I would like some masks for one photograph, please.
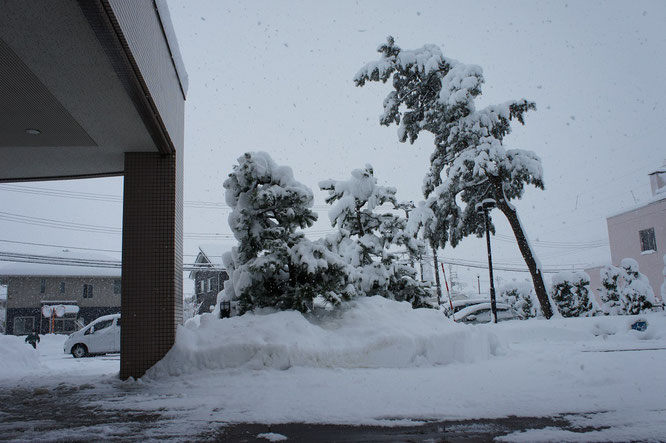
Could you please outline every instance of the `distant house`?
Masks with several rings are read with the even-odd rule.
[[[65,250],[53,255],[39,263],[8,262],[0,266],[0,283],[7,286],[6,319],[5,334],[24,335],[35,329],[42,334],[50,332],[61,333],[70,333],[102,315],[120,312],[121,296],[121,268],[100,267],[106,262],[113,262],[112,258],[95,254],[78,254]],[[97,267],[91,267],[90,262],[97,263]],[[54,262],[58,264],[48,264],[43,261]]]
[[[211,306],[215,306],[217,302],[217,294],[224,288],[224,281],[228,280],[228,275],[222,261],[222,255],[231,249],[230,245],[220,244],[207,244],[199,246],[199,252],[195,261],[195,269],[190,272],[189,278],[194,280],[196,305],[198,314],[210,312]]]
[[[607,217],[608,232],[612,265],[619,266],[623,258],[633,258],[638,262],[640,272],[647,276],[656,296],[659,300],[661,286],[664,281],[663,271],[664,265],[663,257],[666,253],[666,164],[649,174],[652,194],[652,198],[647,202],[635,207],[624,210]],[[586,269],[590,276],[592,289],[597,293],[600,286],[600,277],[599,272],[602,266]]]

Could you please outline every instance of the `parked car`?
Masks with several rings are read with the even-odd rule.
[[[70,353],[76,358],[81,358],[86,356],[120,352],[120,330],[121,318],[120,314],[114,314],[103,316],[98,318],[82,329],[70,335],[64,343],[64,353]]]
[[[473,305],[486,302],[490,303],[490,298],[464,298],[451,301],[447,301],[443,302],[441,306],[444,314],[448,317],[450,317],[454,314],[467,307]]]
[[[491,305],[490,301],[481,303],[473,304],[462,309],[455,313],[453,317],[455,321],[460,322],[473,324],[486,323],[490,323],[492,320]],[[519,319],[523,319],[523,316],[518,312],[505,303],[496,303],[497,317],[497,322],[508,320]]]

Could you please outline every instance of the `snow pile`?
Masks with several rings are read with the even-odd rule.
[[[253,369],[287,369],[293,366],[324,368],[400,368],[480,361],[500,353],[502,347],[496,336],[488,330],[455,324],[446,319],[439,311],[428,309],[412,309],[409,303],[392,301],[378,296],[362,298],[348,303],[339,310],[324,313],[320,318],[293,311],[247,314],[243,316],[220,320],[209,314],[203,314],[197,327],[196,322],[188,322],[188,327],[179,328],[174,346],[165,357],[146,373],[149,378],[182,375],[205,369],[240,368]]]
[[[24,342],[25,338],[11,335],[0,335],[0,354],[2,357],[0,360],[0,378],[18,373],[24,373],[33,370],[42,366],[40,362],[38,352],[30,345]]]

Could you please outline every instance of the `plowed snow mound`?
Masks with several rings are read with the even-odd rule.
[[[349,302],[341,309],[318,316],[306,315],[293,311],[248,314],[230,319],[216,319],[211,313],[201,316],[198,326],[195,321],[179,328],[175,344],[171,351],[146,374],[150,378],[182,375],[205,369],[243,368],[252,369],[286,369],[293,366],[356,368],[396,368],[441,365],[457,362],[471,362],[487,359],[501,351],[502,347],[493,332],[454,323],[438,311],[427,309],[412,309],[410,304],[392,301],[379,297],[369,297]]]

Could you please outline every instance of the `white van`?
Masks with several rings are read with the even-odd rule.
[[[65,342],[64,347],[64,353],[71,353],[75,358],[79,358],[91,355],[120,352],[120,322],[121,318],[120,314],[113,314],[104,316],[98,318],[82,329],[70,335]]]

